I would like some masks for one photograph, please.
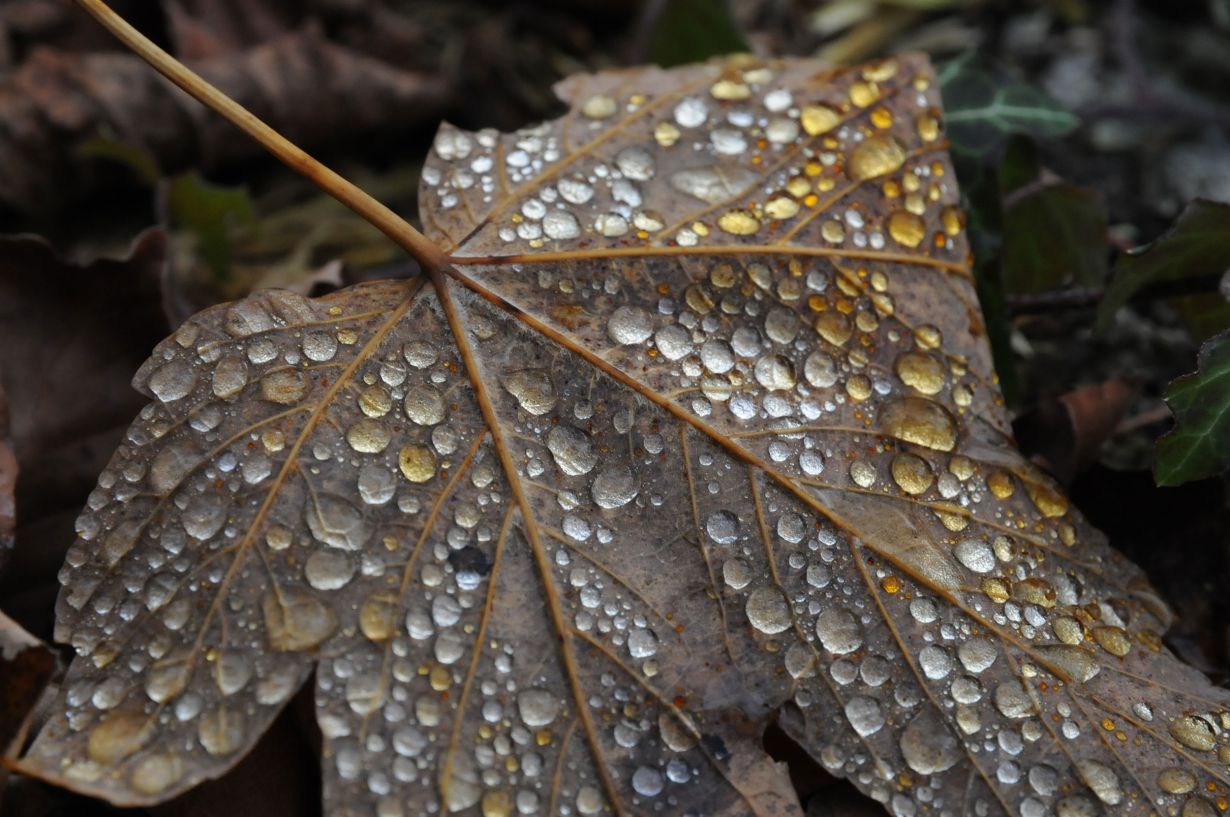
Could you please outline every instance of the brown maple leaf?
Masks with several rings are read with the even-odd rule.
[[[400,239],[424,262],[425,278],[358,286],[315,300],[273,291],[200,313],[156,349],[134,382],[152,398],[100,479],[65,565],[57,635],[78,650],[53,716],[22,763],[27,771],[123,805],[162,801],[231,767],[314,670],[326,806],[331,814],[799,814],[786,774],[762,751],[761,733],[773,719],[820,763],[899,815],[1215,815],[1228,782],[1230,695],[1175,659],[1160,642],[1170,615],[1135,567],[1116,554],[1012,444],[978,316],[956,183],[944,149],[938,91],[924,57],[903,56],[853,68],[741,57],[668,71],[646,68],[575,77],[559,86],[568,115],[512,134],[441,129],[424,171],[421,208],[436,246],[206,91],[205,97]]]

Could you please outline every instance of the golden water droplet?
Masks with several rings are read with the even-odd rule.
[[[483,817],[509,817],[513,812],[513,797],[504,789],[494,789],[486,792],[483,796],[481,802],[481,809]]]
[[[872,390],[872,384],[870,378],[861,374],[851,376],[847,381],[846,386],[847,394],[856,401],[862,401],[867,399],[871,396]]]
[[[945,383],[945,372],[943,364],[932,355],[921,352],[910,351],[900,355],[895,362],[896,373],[903,383],[923,394],[933,395],[941,391]]]
[[[299,402],[307,392],[308,386],[307,378],[299,371],[288,369],[272,372],[263,377],[260,383],[261,396],[264,400],[283,405],[293,405]]]
[[[1059,517],[1068,512],[1068,499],[1050,485],[1030,480],[1024,480],[1025,487],[1031,499],[1040,512],[1047,517]]]
[[[376,419],[365,418],[360,420],[350,427],[346,434],[347,443],[357,452],[364,453],[380,453],[387,447],[391,439],[391,433],[385,425]]]
[[[367,598],[361,606],[359,619],[361,632],[370,640],[378,642],[391,638],[395,631],[397,614],[396,603],[396,597],[390,592],[377,592]]]
[[[905,397],[888,404],[880,411],[879,426],[884,433],[902,440],[940,451],[951,451],[956,444],[957,428],[955,420],[944,407],[928,399],[916,397]]]
[[[981,590],[986,595],[995,603],[1002,603],[1008,600],[1010,596],[1008,587],[1004,581],[994,577],[984,579],[981,584]]]
[[[894,172],[902,166],[906,158],[906,150],[891,134],[876,134],[865,139],[857,144],[849,153],[846,168],[847,175],[853,180],[862,181]]]
[[[108,715],[94,727],[90,734],[86,748],[89,758],[98,763],[109,766],[119,762],[136,752],[147,742],[152,732],[150,718],[139,712],[128,710],[119,710]]]
[[[1119,657],[1127,656],[1131,649],[1131,641],[1125,630],[1116,626],[1100,626],[1093,629],[1093,636],[1098,645],[1108,652]]]
[[[367,388],[362,392],[359,398],[359,405],[362,412],[369,418],[379,418],[388,413],[392,408],[392,399],[388,391],[382,386],[374,385]]]
[[[759,220],[749,212],[741,210],[734,210],[723,214],[718,220],[718,226],[724,231],[733,235],[746,236],[755,234],[760,226]]]
[[[1018,600],[1046,608],[1053,608],[1056,604],[1056,590],[1046,581],[1036,577],[1028,577],[1015,583],[1012,588],[1012,596]]]
[[[1072,618],[1067,616],[1062,616],[1055,619],[1052,625],[1056,636],[1059,640],[1068,645],[1076,645],[1081,644],[1084,640],[1084,631],[1079,622]]]
[[[845,237],[844,229],[840,222],[833,220],[826,220],[821,227],[821,236],[826,242],[835,244],[843,242]]]
[[[913,454],[907,453],[899,453],[892,460],[891,469],[894,480],[902,490],[911,495],[918,495],[926,492],[933,482],[933,475],[929,464],[921,458]]]
[[[974,473],[973,461],[963,455],[957,455],[952,457],[949,463],[949,471],[961,481],[968,480]]]
[[[877,128],[884,129],[891,127],[894,120],[892,114],[887,108],[881,106],[874,109],[870,116],[871,123]]]
[[[1169,731],[1171,736],[1182,745],[1193,750],[1207,752],[1216,747],[1216,733],[1211,722],[1202,716],[1189,714],[1178,717],[1170,724]]]
[[[915,341],[919,348],[926,349],[934,349],[939,347],[942,343],[942,335],[939,329],[932,325],[920,325],[915,330]]]
[[[774,219],[784,219],[792,217],[797,214],[799,210],[799,206],[797,202],[790,198],[782,196],[773,199],[766,204],[764,210],[767,215]]]
[[[896,210],[888,217],[887,224],[888,230],[893,239],[903,246],[911,248],[917,247],[924,239],[926,235],[926,228],[923,219],[918,215],[902,210]]]
[[[436,458],[432,451],[425,446],[414,444],[410,444],[403,447],[399,454],[399,467],[404,476],[413,483],[424,483],[430,480],[436,473]]]
[[[827,106],[819,105],[805,105],[800,112],[800,118],[803,128],[808,135],[815,136],[826,132],[837,126],[841,120],[840,115],[833,109]]]
[[[871,64],[864,68],[862,74],[865,79],[875,82],[883,82],[895,76],[898,70],[898,61],[894,58],[887,58]]]
[[[822,312],[815,322],[815,331],[827,342],[835,346],[842,346],[848,341],[852,334],[853,328],[848,317],[834,310]]]
[[[925,142],[930,142],[934,141],[939,137],[940,129],[940,124],[938,118],[934,115],[930,113],[923,113],[918,118],[916,122],[917,130],[920,138]]]
[[[948,206],[943,209],[941,215],[941,222],[946,233],[951,236],[959,235],[963,228],[965,223],[965,216],[963,211],[959,207],[953,206]]]
[[[605,95],[595,95],[586,100],[581,107],[581,112],[587,117],[594,119],[600,119],[607,118],[615,114],[617,107],[617,103],[612,97]]]
[[[746,99],[750,96],[751,92],[747,84],[739,80],[723,78],[713,84],[710,89],[710,94],[716,99],[724,101],[736,101]]]
[[[1016,490],[1011,476],[1006,471],[1000,470],[996,470],[987,476],[987,486],[993,495],[1002,500],[1010,498]]]
[[[850,99],[858,108],[865,108],[878,101],[881,97],[881,93],[877,84],[873,81],[865,82],[861,81],[853,83],[850,89]]]
[[[655,140],[661,147],[671,147],[680,139],[680,132],[673,122],[662,120],[655,126],[654,133]]]
[[[1158,775],[1157,782],[1160,789],[1171,794],[1185,794],[1194,790],[1196,785],[1196,778],[1192,773],[1184,769],[1176,767],[1171,767],[1161,771]]]

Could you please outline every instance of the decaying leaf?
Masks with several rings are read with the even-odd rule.
[[[200,313],[155,350],[134,381],[151,399],[99,480],[64,568],[57,634],[78,651],[52,717],[23,762],[31,773],[121,804],[157,803],[234,765],[314,668],[325,799],[330,814],[800,814],[786,774],[764,755],[759,736],[772,718],[824,766],[900,815],[1213,815],[1230,779],[1230,695],[1175,659],[1160,642],[1170,614],[1143,579],[1012,446],[983,333],[934,78],[922,57],[906,56],[856,68],[825,71],[813,62],[740,59],[672,70],[638,69],[571,78],[559,87],[571,113],[512,135],[441,128],[425,169],[420,211],[452,262],[421,280],[360,285],[316,300],[274,291]]]
[[[1202,344],[1197,361],[1197,371],[1179,378],[1170,384],[1166,392],[1166,400],[1175,416],[1176,426],[1158,441],[1155,475],[1159,485],[1176,485],[1196,479],[1212,476],[1230,467],[1230,332],[1225,332]]]
[[[0,611],[0,690],[4,690],[0,697],[0,755],[8,756],[19,750],[36,703],[59,668],[59,662],[54,651],[50,647],[31,635],[4,613]],[[5,776],[5,772],[0,770],[0,782]]]

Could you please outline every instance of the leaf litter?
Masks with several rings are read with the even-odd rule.
[[[737,59],[667,71],[644,69],[575,77],[559,86],[572,111],[559,120],[508,135],[441,128],[424,173],[421,212],[452,263],[421,280],[360,285],[317,300],[275,290],[198,314],[159,346],[134,381],[150,398],[92,494],[65,564],[56,635],[78,651],[52,715],[22,763],[27,771],[120,804],[157,803],[230,768],[313,671],[328,812],[374,812],[799,814],[788,780],[759,745],[771,717],[814,758],[895,813],[1214,815],[1227,782],[1229,697],[1161,645],[1171,614],[1145,581],[1012,446],[972,285],[956,184],[944,150],[938,92],[925,59],[909,56],[827,72],[810,62]]]

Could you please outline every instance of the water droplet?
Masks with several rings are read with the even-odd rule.
[[[282,405],[293,405],[299,402],[307,392],[309,384],[306,377],[299,371],[288,369],[271,372],[260,380],[261,397],[265,400]]]
[[[88,757],[92,760],[105,766],[112,766],[140,750],[152,735],[153,720],[142,713],[128,710],[118,710],[108,715],[95,726],[89,736],[86,749]]]
[[[159,795],[174,785],[182,778],[184,769],[182,760],[176,756],[159,754],[143,758],[134,768],[131,779],[133,788],[146,795]]]
[[[925,676],[934,680],[944,679],[951,672],[952,664],[951,656],[944,648],[934,645],[928,645],[919,651],[919,664]]]
[[[240,357],[232,355],[222,358],[214,368],[212,379],[212,390],[215,396],[222,399],[231,397],[239,393],[248,383],[248,370],[246,362]]]
[[[649,658],[656,654],[658,647],[658,640],[655,634],[647,628],[637,627],[629,633],[627,641],[630,654],[634,658]]]
[[[1216,747],[1216,731],[1211,721],[1202,716],[1189,714],[1180,716],[1172,721],[1169,728],[1170,735],[1183,746],[1198,751],[1207,752]]]
[[[609,337],[615,342],[622,345],[632,345],[639,344],[648,339],[653,332],[653,322],[648,312],[638,307],[628,306],[621,306],[613,312],[608,322],[607,329]]]
[[[880,412],[878,420],[883,433],[914,444],[941,451],[951,451],[956,444],[957,428],[955,420],[944,407],[928,399],[917,397],[906,397],[887,404]]]
[[[633,789],[639,794],[646,797],[655,797],[662,792],[664,785],[663,777],[659,771],[642,765],[633,774],[632,781]]]
[[[262,601],[263,615],[270,645],[276,651],[302,651],[316,646],[331,636],[337,628],[337,619],[332,609],[307,591],[289,587],[267,592]]]
[[[1052,664],[1059,669],[1066,678],[1077,683],[1084,683],[1090,680],[1100,672],[1100,666],[1094,659],[1091,653],[1079,647],[1067,645],[1044,645],[1036,648],[1037,653],[1043,660]]]
[[[172,402],[183,398],[190,394],[196,382],[196,373],[189,365],[181,361],[176,360],[165,364],[156,370],[149,379],[149,387],[156,398],[163,402]]]
[[[721,205],[738,195],[758,177],[751,171],[741,167],[724,167],[715,165],[707,167],[681,170],[671,175],[670,184],[676,190],[712,205]]]
[[[418,484],[424,483],[430,480],[436,474],[436,459],[434,453],[424,445],[411,444],[403,447],[399,453],[399,466],[402,473],[409,481]]]
[[[716,544],[731,544],[737,540],[739,524],[737,517],[731,512],[724,510],[719,510],[710,515],[706,523],[706,531]]]
[[[561,708],[561,704],[557,697],[547,690],[540,688],[532,688],[522,691],[517,698],[518,711],[525,725],[534,728],[546,726],[552,723],[558,715]]]
[[[883,133],[871,136],[858,143],[849,153],[846,170],[852,180],[861,181],[892,173],[902,166],[906,158],[906,150],[892,135]]]
[[[338,346],[337,338],[328,332],[320,331],[314,331],[306,334],[301,342],[304,354],[308,359],[317,362],[325,362],[331,360],[336,353]]]
[[[370,528],[359,509],[346,500],[333,495],[325,494],[314,497],[307,505],[305,512],[306,521],[311,532],[316,539],[332,547],[353,551],[360,550],[370,535]]]
[[[308,557],[304,569],[304,573],[310,585],[319,590],[334,590],[345,586],[353,576],[355,568],[353,561],[345,553],[334,550],[318,550]]]
[[[193,497],[184,510],[181,518],[184,529],[192,537],[202,541],[213,537],[222,527],[226,520],[230,504],[221,495],[210,493]]]
[[[936,774],[952,768],[961,758],[961,748],[956,738],[932,709],[927,708],[909,722],[901,734],[899,743],[903,757],[910,768],[919,774],[926,775]]]
[[[674,110],[674,120],[680,127],[689,128],[698,127],[704,123],[708,112],[707,107],[703,101],[696,97],[687,97],[677,104]]]
[[[957,559],[968,569],[976,573],[982,574],[989,573],[995,569],[997,562],[991,547],[984,541],[977,539],[966,539],[957,544],[954,551]]]
[[[846,703],[845,710],[846,717],[852,728],[861,736],[866,737],[880,730],[885,725],[885,719],[878,701],[866,696],[855,696]]]
[[[978,674],[991,667],[996,660],[998,654],[994,644],[990,640],[983,638],[970,638],[958,647],[958,659],[967,672]]]
[[[198,725],[198,736],[200,743],[210,755],[218,756],[232,753],[242,747],[245,732],[243,716],[224,706],[219,706],[201,718]]]
[[[816,620],[816,633],[825,649],[836,654],[847,654],[856,650],[862,645],[863,639],[860,625],[854,615],[842,608],[830,608],[823,611]]]
[[[347,442],[356,452],[365,453],[380,453],[387,447],[391,439],[391,432],[381,421],[369,418],[363,418],[358,421],[347,430],[346,435]]]
[[[580,235],[580,226],[576,217],[570,212],[563,210],[551,210],[543,219],[542,225],[544,234],[549,238],[557,240],[564,240],[576,238]]]
[[[634,499],[639,492],[639,486],[635,477],[627,467],[618,465],[605,468],[596,476],[591,489],[591,494],[595,503],[602,508],[611,509],[621,507]]]
[[[911,351],[900,355],[895,362],[896,372],[904,384],[925,395],[933,395],[941,391],[945,383],[946,375],[943,364],[933,356],[923,352]]]
[[[570,476],[579,476],[587,474],[594,468],[598,460],[590,439],[586,433],[572,426],[561,425],[552,428],[547,437],[547,447],[561,471]]]
[[[919,495],[925,493],[933,483],[933,476],[930,465],[923,459],[911,453],[899,453],[892,458],[891,465],[891,472],[894,480],[899,487],[909,495]]]
[[[750,623],[760,632],[771,635],[783,632],[791,627],[792,621],[789,603],[782,592],[775,587],[761,587],[751,592],[746,604],[745,611]]]
[[[1075,764],[1078,773],[1082,780],[1094,793],[1101,801],[1109,805],[1117,805],[1123,800],[1123,792],[1118,777],[1110,767],[1100,762],[1090,759],[1078,759]]]
[[[638,181],[648,181],[654,176],[654,158],[646,149],[636,146],[630,146],[622,150],[617,154],[615,162],[618,169],[626,178]]]
[[[769,390],[792,390],[796,382],[793,367],[788,358],[782,355],[774,355],[760,358],[754,366],[754,376],[759,384]]]
[[[442,396],[437,389],[429,385],[415,385],[408,390],[404,402],[405,411],[410,420],[418,425],[427,426],[435,425],[445,420],[445,404]]]
[[[541,369],[523,369],[509,374],[503,381],[504,388],[516,398],[520,407],[532,415],[541,416],[551,411],[556,406],[556,396],[548,371]]]
[[[840,115],[832,108],[822,105],[804,105],[800,111],[800,121],[807,135],[814,136],[827,132],[837,126],[841,120]]]
[[[806,359],[804,363],[804,376],[809,384],[818,388],[826,388],[832,386],[837,380],[837,372],[835,362],[831,356],[821,351],[813,351]]]

